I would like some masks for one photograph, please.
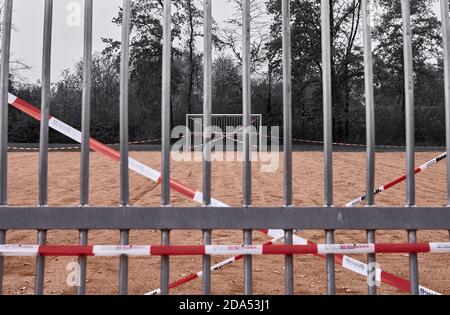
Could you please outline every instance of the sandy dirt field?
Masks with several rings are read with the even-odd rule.
[[[79,205],[79,153],[59,153],[50,153],[49,162],[49,205]],[[38,204],[38,153],[9,153],[9,203],[15,206],[34,206]],[[294,195],[295,205],[306,205],[321,206],[323,202],[323,161],[321,152],[294,153]],[[335,175],[335,205],[342,205],[364,192],[365,157],[364,153],[334,153]],[[115,206],[119,204],[119,165],[93,152],[91,160],[91,203],[95,206]],[[240,162],[213,162],[213,196],[231,205],[239,206],[242,199],[242,170]],[[295,261],[295,294],[324,294],[326,290],[325,261],[319,258],[307,256],[296,256]],[[284,294],[284,257],[254,257],[254,290],[256,294]],[[88,258],[88,294],[118,294],[118,258]],[[34,285],[34,270],[35,260],[31,258],[5,258],[4,290],[8,294],[32,294]],[[417,201],[420,206],[446,205],[446,169],[443,163],[430,169],[417,177]],[[450,255],[428,255],[420,255],[420,284],[442,293],[450,294]],[[159,287],[160,258],[131,258],[130,264],[129,290],[131,294],[142,294]],[[277,173],[261,173],[261,162],[254,162],[254,204],[260,206],[282,205],[282,164]],[[45,288],[46,294],[75,294],[76,290],[66,285],[67,264],[77,260],[70,258],[47,258]],[[213,274],[213,294],[241,294],[243,290],[243,263],[239,262]],[[130,182],[131,205],[139,206],[160,205],[160,188],[146,179],[131,173]],[[405,167],[404,153],[378,153],[377,158],[377,186],[385,183],[404,173]],[[175,179],[194,189],[202,188],[201,162],[172,162],[172,174]],[[367,288],[365,279],[337,266],[336,271],[337,290],[338,294],[366,294]],[[404,278],[408,278],[408,255],[379,255],[377,259],[385,270]],[[201,270],[201,258],[171,258],[171,281],[191,273]],[[379,195],[377,202],[381,205],[401,206],[405,204],[405,184]],[[48,231],[49,244],[78,244],[78,231]],[[90,231],[90,244],[119,244],[119,231]],[[132,231],[130,239],[132,244],[158,244],[160,240],[160,231]],[[201,231],[174,231],[171,241],[175,244],[201,244]],[[213,241],[217,244],[241,244],[242,232],[232,231],[213,231]],[[17,244],[31,244],[36,241],[37,233],[33,231],[8,231],[7,242]],[[132,157],[159,170],[160,164],[160,154],[155,152],[131,152]],[[365,242],[365,233],[360,231],[350,232],[337,231],[336,243]],[[406,231],[390,232],[378,231],[377,242],[407,242]],[[448,241],[448,231],[419,231],[419,241]],[[201,294],[201,280],[197,280],[175,290],[172,294]],[[306,231],[299,234],[315,242],[324,243],[324,231]],[[438,155],[438,152],[417,153],[417,164],[421,164]],[[379,289],[380,294],[405,294],[383,284]],[[196,205],[175,194],[172,199],[174,205]],[[254,242],[260,244],[270,239],[255,231]],[[214,257],[213,262],[221,261],[220,257]],[[363,255],[357,259],[366,260]]]

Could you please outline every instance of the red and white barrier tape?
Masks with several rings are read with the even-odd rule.
[[[12,146],[8,146],[8,150],[16,151],[20,151],[35,152],[39,151],[39,148],[29,147],[22,147]],[[66,146],[62,147],[52,147],[54,148],[49,147],[48,150],[51,151],[63,151],[78,150],[82,147],[78,146]]]
[[[360,148],[365,148],[368,146],[365,144],[346,143],[340,142],[333,142],[332,144],[335,146],[353,147]],[[323,145],[324,143],[323,141],[315,140],[295,139],[295,138],[291,140],[294,142],[298,142],[302,143],[319,145]],[[376,148],[385,149],[402,149],[406,148],[405,146],[397,145],[376,145]],[[417,149],[431,149],[440,150],[445,149],[445,146],[416,146]],[[268,136],[267,135],[263,137],[280,140],[284,139],[282,137]]]
[[[51,151],[64,151],[77,150],[81,149],[81,145],[74,145],[72,146],[67,146],[49,147],[48,150]],[[8,146],[8,150],[19,151],[29,151],[36,152],[40,150],[40,148],[36,147],[32,147]],[[130,145],[146,144],[150,143],[159,142],[162,140],[160,139],[154,139],[152,140],[133,141],[128,143]],[[109,144],[108,146],[116,145],[120,145],[118,144]]]
[[[434,165],[435,165],[444,160],[448,157],[447,153],[445,153],[431,160],[419,167],[415,170],[415,174],[418,174],[424,171]],[[377,195],[407,180],[407,175],[404,175],[382,186],[375,190],[375,195]],[[367,197],[368,196],[364,195],[357,198],[346,204],[346,207],[350,208],[358,205],[364,201],[367,200]]]
[[[77,142],[81,144],[81,132],[54,117],[50,116],[49,119],[49,127],[59,132]],[[129,157],[129,168],[137,173],[158,183],[161,183],[161,173]],[[9,103],[14,107],[29,115],[40,122],[41,116],[40,110],[28,103],[9,93]],[[117,151],[103,144],[96,140],[91,138],[90,141],[90,145],[91,149],[103,154],[119,163],[120,161],[120,153]],[[201,193],[193,191],[183,185],[171,180],[170,185],[173,190],[182,194],[199,203],[203,202]],[[213,206],[218,207],[226,207],[226,205],[214,199],[212,201]]]
[[[349,270],[362,275],[368,277],[367,268],[367,264],[352,259],[352,258],[340,255],[336,255],[335,260],[336,264],[340,265]],[[81,132],[51,116],[49,118],[49,127],[59,132],[80,143],[81,143]],[[14,107],[39,121],[41,120],[41,114],[40,110],[27,102],[9,93],[9,103]],[[129,160],[129,168],[137,173],[158,183],[162,181],[161,173],[131,158]],[[203,193],[194,191],[179,183],[171,179],[170,184],[171,189],[187,197],[196,202],[203,203]],[[120,153],[96,140],[91,138],[90,143],[90,148],[104,155],[117,162],[120,162]],[[381,278],[382,282],[390,285],[407,292],[410,292],[410,288],[409,281],[400,278],[387,272],[383,272]],[[264,230],[263,233],[275,239],[284,237],[284,230]],[[313,244],[304,239],[294,234],[294,244],[300,245]],[[216,207],[230,207],[217,199],[211,199],[211,206]],[[424,288],[425,294],[433,294],[434,291]],[[345,261],[354,262],[346,264]],[[318,256],[324,258],[323,254]]]
[[[212,256],[237,255],[249,255],[253,256],[270,255],[330,255],[345,254],[349,255],[360,254],[399,254],[422,253],[430,253],[439,254],[450,253],[450,242],[445,243],[424,243],[420,244],[416,243],[394,244],[337,244],[327,245],[323,244],[307,245],[187,245],[177,246],[173,245],[169,246],[157,245],[105,245],[83,246],[29,245],[0,245],[0,256],[15,257],[45,256],[66,257],[90,256],[105,257],[119,257],[123,255],[131,257],[164,256],[201,256],[208,255]]]
[[[203,277],[203,271],[198,271],[200,272],[190,274],[174,282],[169,284],[169,289],[173,289],[196,279]],[[237,255],[211,266],[210,269],[212,272],[221,270],[225,267],[234,263],[244,258],[244,255]],[[145,294],[146,295],[161,295],[161,289],[159,288]],[[272,240],[262,245],[272,245],[281,240],[285,238],[283,237]]]

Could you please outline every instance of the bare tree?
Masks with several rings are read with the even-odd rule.
[[[202,5],[196,0],[183,0],[182,5],[183,5],[187,20],[186,31],[186,43],[189,57],[189,71],[188,94],[187,98],[188,108],[188,113],[192,113],[192,100],[194,87],[197,76],[199,70],[198,63],[196,59],[196,38],[203,35],[201,28],[203,24],[202,25],[203,12],[198,8]]]
[[[267,12],[266,3],[262,0],[251,0],[250,4],[251,26],[251,67],[253,73],[261,74],[267,62],[267,58],[265,48],[270,39],[270,18]],[[243,9],[242,4],[242,0],[227,0],[233,4],[237,12],[231,18],[226,21],[226,27],[223,29],[221,39],[224,46],[230,50],[235,58],[241,63],[242,61],[242,13]]]
[[[19,59],[11,58],[10,61],[10,76],[12,81],[18,81],[23,83],[25,80],[21,73],[22,71],[31,69],[30,68],[30,67],[26,65],[23,61]],[[0,0],[0,41],[1,43],[3,28],[3,22],[4,4],[4,0]],[[17,30],[14,27],[13,25],[13,30]],[[3,47],[0,47],[0,52],[2,48]]]

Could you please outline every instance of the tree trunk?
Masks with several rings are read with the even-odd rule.
[[[336,77],[336,68],[334,56],[334,42],[333,44],[334,36],[334,29],[335,25],[334,20],[334,11],[333,6],[334,0],[329,0],[330,10],[330,35],[331,57],[331,76],[332,88],[331,86],[332,92],[332,108],[334,113],[336,108],[337,103],[336,82],[337,84]],[[338,132],[338,127],[336,123],[336,115],[333,114],[332,117],[333,129],[332,127],[333,133],[333,138]]]
[[[190,71],[189,75],[188,98],[188,113],[192,113],[192,99],[194,80],[195,71],[194,48],[194,39],[195,41],[194,35],[195,37],[194,30],[194,21],[192,4],[192,0],[188,0],[188,4],[189,26],[189,38],[188,42],[189,50],[189,55]]]

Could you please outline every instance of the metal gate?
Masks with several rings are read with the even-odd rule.
[[[381,247],[375,247],[375,230],[408,230],[409,252],[410,290],[413,295],[425,292],[419,285],[418,259],[416,254],[426,250],[416,244],[416,230],[450,230],[450,211],[446,208],[429,208],[415,207],[415,156],[412,46],[410,20],[410,4],[408,0],[402,0],[404,52],[405,62],[407,185],[406,208],[379,208],[374,203],[375,149],[374,133],[375,129],[371,40],[369,0],[362,0],[363,14],[367,129],[367,199],[369,207],[359,209],[333,208],[333,172],[330,15],[330,1],[322,0],[322,30],[324,125],[324,171],[325,194],[324,207],[292,207],[292,124],[290,11],[289,0],[282,0],[283,36],[284,154],[284,204],[278,207],[266,208],[252,208],[252,179],[250,135],[244,132],[244,205],[232,209],[211,197],[211,162],[205,158],[203,168],[203,193],[191,191],[170,179],[170,152],[171,0],[164,0],[164,35],[162,92],[162,173],[157,172],[128,158],[128,73],[131,0],[123,0],[123,24],[121,64],[120,127],[120,154],[116,154],[90,139],[90,111],[92,52],[92,0],[85,0],[84,69],[82,127],[80,134],[49,115],[50,101],[50,71],[53,0],[45,0],[45,15],[43,49],[42,99],[40,112],[8,93],[9,58],[13,0],[5,0],[2,43],[0,145],[0,242],[5,243],[7,230],[38,230],[38,244],[45,246],[47,230],[80,230],[80,246],[88,245],[88,230],[120,230],[122,247],[113,253],[120,256],[119,294],[128,294],[128,257],[132,248],[128,247],[130,230],[161,229],[162,248],[154,247],[161,257],[161,294],[169,294],[169,254],[175,252],[175,248],[169,247],[171,230],[184,229],[203,230],[205,246],[211,244],[212,232],[216,229],[242,230],[245,245],[240,252],[244,253],[245,294],[252,295],[252,254],[265,249],[251,247],[253,230],[262,230],[278,239],[285,239],[286,247],[272,247],[285,255],[285,282],[286,294],[294,294],[293,254],[314,251],[293,233],[302,230],[325,230],[328,245],[333,244],[335,230],[366,230],[368,246],[364,248],[369,263],[374,262]],[[7,197],[8,102],[40,120],[39,189],[39,206],[23,208],[9,207]],[[82,143],[80,208],[55,208],[47,206],[48,143],[49,127],[64,132]],[[121,207],[89,208],[89,151],[90,147],[120,161]],[[145,174],[162,185],[161,206],[147,207],[129,207],[129,169]],[[251,126],[250,81],[250,0],[243,0],[243,127]],[[211,13],[212,0],[204,0],[205,27],[204,78],[204,127],[211,125],[212,56]],[[444,27],[445,57],[446,126],[447,148],[450,149],[450,29],[448,0],[440,0]],[[35,294],[44,294],[45,255],[53,253],[65,254],[63,249],[12,247],[13,252],[23,251],[37,256]],[[336,294],[335,265],[345,259],[333,246],[319,248],[317,254],[326,256],[327,294]],[[187,253],[203,255],[203,294],[211,294],[211,252],[191,248]],[[205,206],[197,208],[171,208],[170,190],[179,191]],[[86,294],[86,258],[90,253],[87,246],[76,249],[81,267],[81,285],[77,293]],[[3,278],[3,257],[0,257],[0,282]],[[369,286],[369,294],[376,294],[376,287]],[[8,252],[8,247],[2,247],[2,255]],[[366,269],[364,273],[377,271]],[[205,157],[211,153],[204,150]]]

